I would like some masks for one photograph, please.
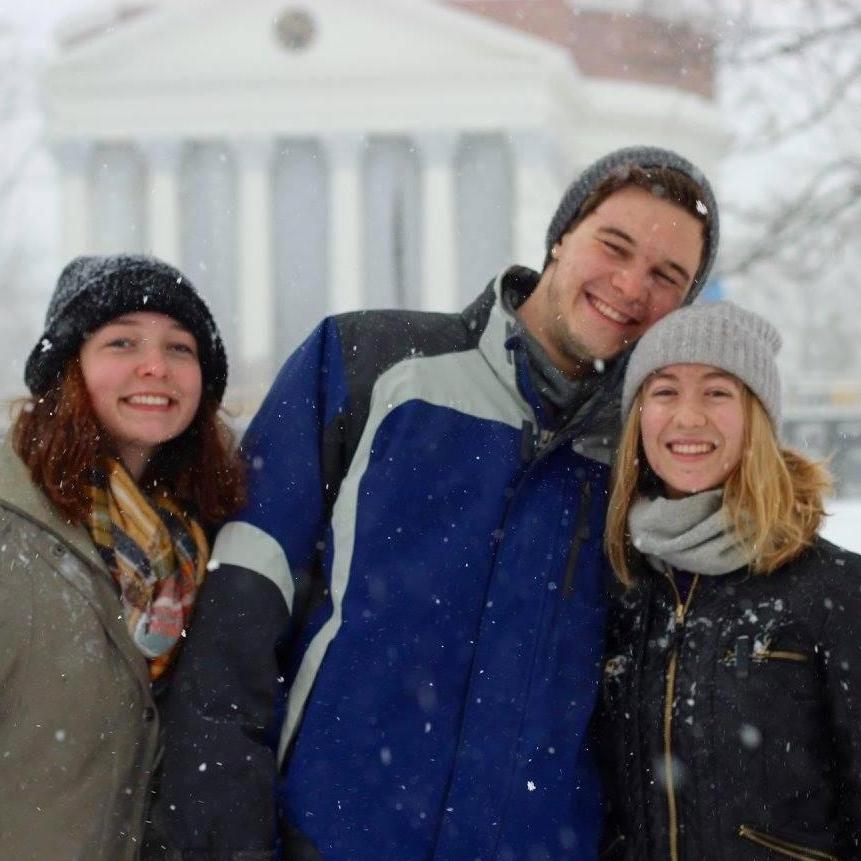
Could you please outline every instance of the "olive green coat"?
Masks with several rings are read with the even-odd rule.
[[[27,861],[128,861],[138,858],[148,787],[158,747],[158,717],[151,693],[146,663],[127,632],[116,587],[85,530],[65,523],[30,479],[29,472],[7,442],[0,448],[0,859]]]

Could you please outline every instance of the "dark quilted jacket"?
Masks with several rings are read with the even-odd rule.
[[[803,555],[771,575],[754,575],[746,570],[694,580],[685,612],[672,577],[641,566],[638,586],[619,597],[611,618],[603,687],[603,711],[596,722],[606,762],[611,810],[606,857],[631,861],[682,859],[686,861],[778,861],[783,858],[817,861],[861,859],[861,557],[820,539]]]

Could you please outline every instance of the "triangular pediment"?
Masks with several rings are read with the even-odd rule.
[[[536,38],[430,0],[332,0],[297,3],[280,0],[178,0],[174,3],[156,6],[111,27],[71,40],[50,75],[51,80],[117,86],[180,86],[229,80],[234,83],[260,81],[317,79],[322,76],[360,80],[394,74],[443,76],[486,71],[513,63],[532,64],[564,55],[559,49]]]
[[[72,39],[44,78],[50,133],[57,137],[80,136],[118,138],[133,136],[321,133],[358,130],[387,133],[423,127],[497,128],[517,117],[527,122],[546,115],[547,80],[572,81],[578,76],[567,53],[548,42],[433,0],[318,0],[294,3],[282,0],[175,0],[129,17],[122,23]]]

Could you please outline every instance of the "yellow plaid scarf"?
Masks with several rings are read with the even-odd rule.
[[[205,576],[209,550],[205,535],[199,524],[185,513],[164,490],[148,499],[119,461],[108,457],[103,474],[97,474],[91,487],[92,504],[88,526],[93,541],[120,589],[126,623],[134,642],[148,660],[152,680],[158,678],[169,666],[193,606],[197,591]]]

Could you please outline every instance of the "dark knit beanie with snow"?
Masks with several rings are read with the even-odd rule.
[[[588,167],[573,181],[564,194],[550,223],[546,237],[545,269],[551,259],[551,249],[569,229],[587,198],[606,180],[616,175],[622,179],[633,166],[648,172],[652,168],[669,168],[687,176],[701,191],[700,197],[707,226],[701,264],[686,299],[689,303],[699,292],[706,281],[713,265],[719,242],[719,220],[717,203],[710,185],[703,172],[683,157],[672,151],[656,147],[636,146],[617,150],[608,154]]]
[[[781,419],[781,385],[775,358],[781,346],[781,337],[773,325],[762,317],[728,301],[710,303],[698,303],[678,309],[659,320],[642,336],[632,353],[625,374],[622,401],[622,418],[626,420],[636,394],[649,375],[658,370],[676,364],[698,364],[709,365],[730,373],[746,385],[762,403],[775,427],[779,431]]]
[[[227,358],[217,326],[207,306],[189,280],[176,268],[151,256],[122,254],[107,256],[81,256],[72,260],[62,271],[47,310],[43,334],[28,359],[25,369],[25,382],[34,396],[43,395],[62,376],[68,360],[77,354],[85,338],[101,326],[123,314],[142,311],[165,314],[180,322],[196,339],[205,393],[220,403],[227,383]]]

